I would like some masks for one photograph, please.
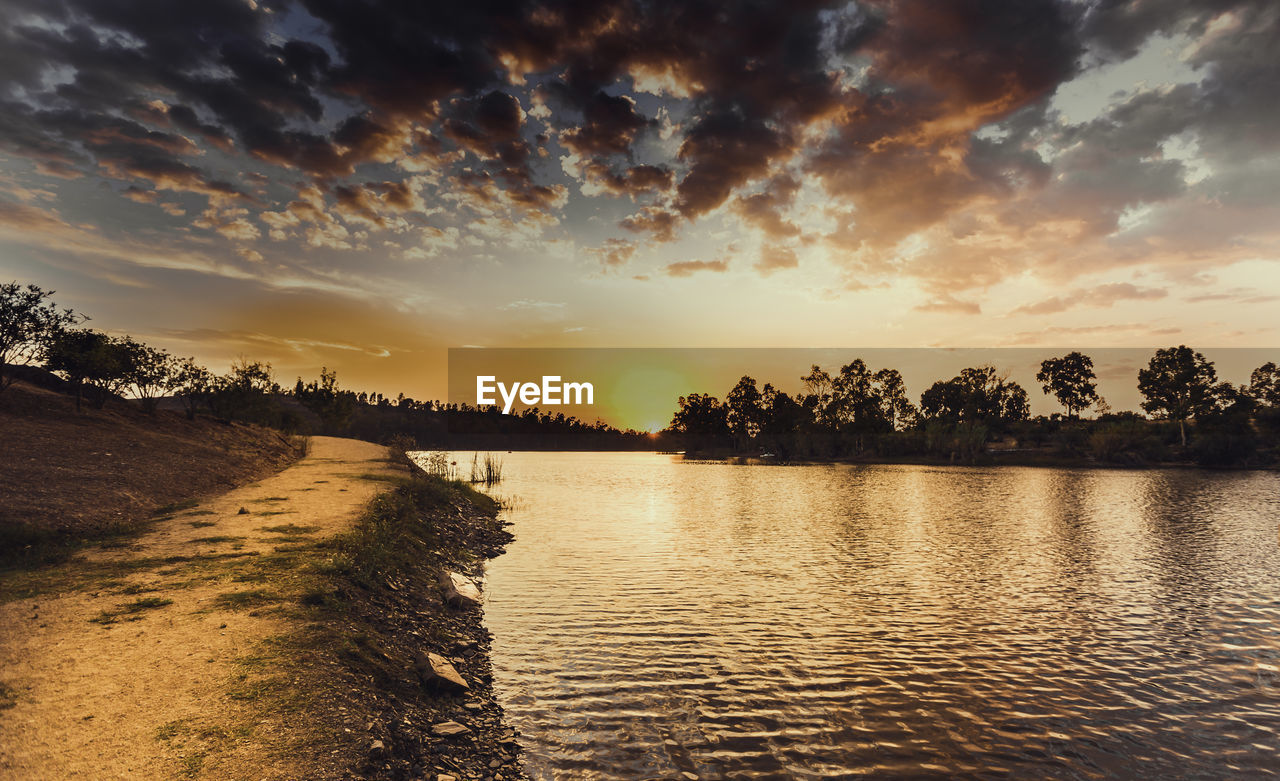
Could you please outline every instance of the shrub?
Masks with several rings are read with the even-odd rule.
[[[1104,423],[1098,426],[1088,438],[1089,451],[1098,460],[1116,463],[1140,464],[1164,459],[1167,455],[1167,450],[1160,438],[1156,435],[1157,429],[1141,419],[1124,419],[1114,422]]]

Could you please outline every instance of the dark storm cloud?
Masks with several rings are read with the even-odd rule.
[[[616,154],[628,155],[637,136],[642,130],[653,125],[653,121],[637,112],[635,101],[629,97],[608,95],[602,91],[596,91],[593,95],[576,101],[571,99],[565,102],[581,109],[584,119],[582,125],[564,131],[560,136],[560,142],[567,148],[584,156],[595,156]]]
[[[531,146],[522,136],[524,112],[519,100],[514,96],[498,91],[492,91],[479,98],[458,100],[452,105],[450,115],[442,122],[443,134],[457,145],[479,158],[486,170],[472,183],[497,180],[505,188],[513,201],[528,209],[542,209],[558,201],[556,190],[536,185],[530,164]]]
[[[606,163],[594,161],[585,166],[584,173],[586,179],[597,184],[611,194],[628,196],[634,199],[651,192],[665,192],[671,189],[674,181],[674,173],[670,168],[651,165],[642,165],[632,166],[620,171],[615,171]]]
[[[405,128],[404,122],[439,126],[443,137],[486,161],[486,173],[525,191],[522,200],[537,200],[526,164],[532,151],[521,134],[519,99],[494,90],[515,70],[552,72],[541,89],[564,113],[555,120],[558,142],[586,158],[629,157],[637,140],[656,125],[631,96],[614,91],[619,80],[646,69],[669,74],[693,93],[700,109],[680,154],[690,168],[679,186],[677,209],[686,218],[705,213],[787,151],[795,126],[835,106],[839,95],[819,53],[821,3],[742,8],[720,3],[636,4],[631,2],[522,4],[303,1],[254,4],[240,0],[212,0],[192,6],[162,2],[103,4],[83,0],[46,4],[16,0],[1,48],[12,112],[2,131],[5,148],[63,172],[92,170],[96,161],[82,154],[83,129],[39,113],[55,106],[101,118],[130,108],[225,151],[237,148],[259,160],[323,178],[349,176],[357,166],[417,151],[414,140],[433,138]],[[623,187],[665,188],[665,169],[632,167]],[[193,166],[181,148],[168,149],[172,166]],[[322,34],[304,33],[299,17],[309,18]],[[114,170],[126,173],[140,167],[115,159]]]
[[[966,0],[950,4],[897,0],[877,5],[884,21],[863,47],[873,64],[867,89],[847,101],[834,135],[822,145],[809,166],[831,193],[859,204],[858,221],[840,233],[840,240],[848,246],[891,244],[920,228],[932,224],[976,197],[1006,188],[1011,172],[1042,181],[1047,173],[1037,155],[1016,143],[982,142],[970,136],[984,125],[1009,116],[1049,94],[1074,73],[1082,50],[1067,12],[1061,4],[1044,0]]]
[[[583,0],[439,3],[398,0],[207,0],[199,3],[3,0],[6,23],[0,33],[0,149],[53,176],[108,176],[128,199],[157,203],[147,190],[188,191],[259,212],[220,220],[224,235],[250,236],[256,219],[273,239],[292,237],[345,246],[337,220],[372,230],[402,230],[411,212],[456,206],[554,223],[570,192],[554,157],[587,193],[627,197],[636,205],[617,227],[656,242],[675,240],[688,225],[715,213],[744,224],[761,241],[761,272],[796,266],[795,247],[814,242],[795,202],[803,179],[825,192],[826,245],[852,279],[906,272],[930,278],[935,288],[986,285],[1035,265],[1067,265],[1065,247],[1107,241],[1125,257],[1140,258],[1153,247],[1250,247],[1275,214],[1280,105],[1271,94],[1280,78],[1280,7],[1260,0],[1156,0],[1140,3],[1057,0],[901,0],[762,2]],[[1194,43],[1185,58],[1200,80],[1168,89],[1135,89],[1087,121],[1072,126],[1047,108],[1056,88],[1088,67],[1129,57],[1157,35],[1182,35]],[[1164,149],[1178,135],[1191,138],[1213,171],[1189,184],[1188,165]],[[901,240],[930,229],[945,235],[948,246],[903,260],[892,255]],[[634,251],[633,236],[601,254],[604,265],[622,265]],[[938,296],[928,309],[974,312],[968,301]],[[1127,214],[1156,205],[1144,228],[1122,229]],[[1082,252],[1079,258],[1100,264],[1106,252]]]
[[[749,223],[755,225],[767,236],[774,239],[793,237],[798,236],[801,232],[798,226],[782,218],[782,213],[790,207],[801,184],[794,176],[782,175],[768,182],[763,191],[747,196],[738,197],[734,205],[735,211]]]
[[[502,159],[511,164],[524,163],[530,151],[520,135],[523,111],[517,98],[494,90],[478,100],[460,100],[456,105],[453,115],[445,120],[443,124],[445,135],[484,159]]]
[[[1196,38],[1222,13],[1233,10],[1250,15],[1274,6],[1272,0],[1146,0],[1139,2],[1120,0],[1102,0],[1089,5],[1081,24],[1082,37],[1095,46],[1101,56],[1113,59],[1124,59],[1136,53],[1141,45],[1152,35],[1180,33]]]
[[[710,211],[724,202],[735,188],[769,172],[774,159],[786,157],[794,148],[788,134],[771,126],[763,120],[727,113],[717,113],[703,118],[687,134],[680,149],[679,158],[689,164],[689,172],[678,185],[676,207],[683,217],[692,218]]]

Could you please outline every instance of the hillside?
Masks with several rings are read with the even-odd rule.
[[[72,398],[49,388],[20,381],[0,395],[0,540],[12,555],[29,542],[56,536],[65,538],[96,537],[131,528],[155,514],[156,509],[225,490],[279,470],[299,455],[293,443],[270,429],[198,419],[192,422],[170,411],[148,416],[126,402],[112,400],[104,409],[76,412]]]

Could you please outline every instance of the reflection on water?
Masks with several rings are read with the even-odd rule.
[[[494,634],[495,677],[510,718],[524,735],[527,769],[534,778],[740,778],[947,777],[958,774],[1075,778],[1272,775],[1280,770],[1280,567],[1277,474],[859,466],[754,467],[682,462],[662,455],[517,453],[506,456],[506,480],[496,492],[521,498],[510,515],[518,541],[489,566],[487,622]]]

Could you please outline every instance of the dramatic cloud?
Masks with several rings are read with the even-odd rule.
[[[749,278],[762,309],[775,307],[777,288],[793,284],[828,300],[877,297],[896,312],[971,322],[984,310],[1022,319],[1060,317],[1131,301],[1199,308],[1272,300],[1275,274],[1233,272],[1244,264],[1273,264],[1280,241],[1280,57],[1280,6],[1261,0],[1157,0],[1135,3],[1064,0],[815,0],[811,2],[598,2],[424,3],[401,0],[208,0],[196,4],[8,0],[0,41],[0,214],[5,240],[32,249],[155,267],[163,256],[211,275],[392,293],[406,311],[431,298],[443,318],[467,319],[461,300],[478,286],[509,285],[498,301],[565,300],[567,316],[610,309],[597,296],[659,296],[661,287],[632,282],[708,271]],[[1206,273],[1222,276],[1192,297],[1166,293]],[[710,273],[683,287],[713,286]]]

